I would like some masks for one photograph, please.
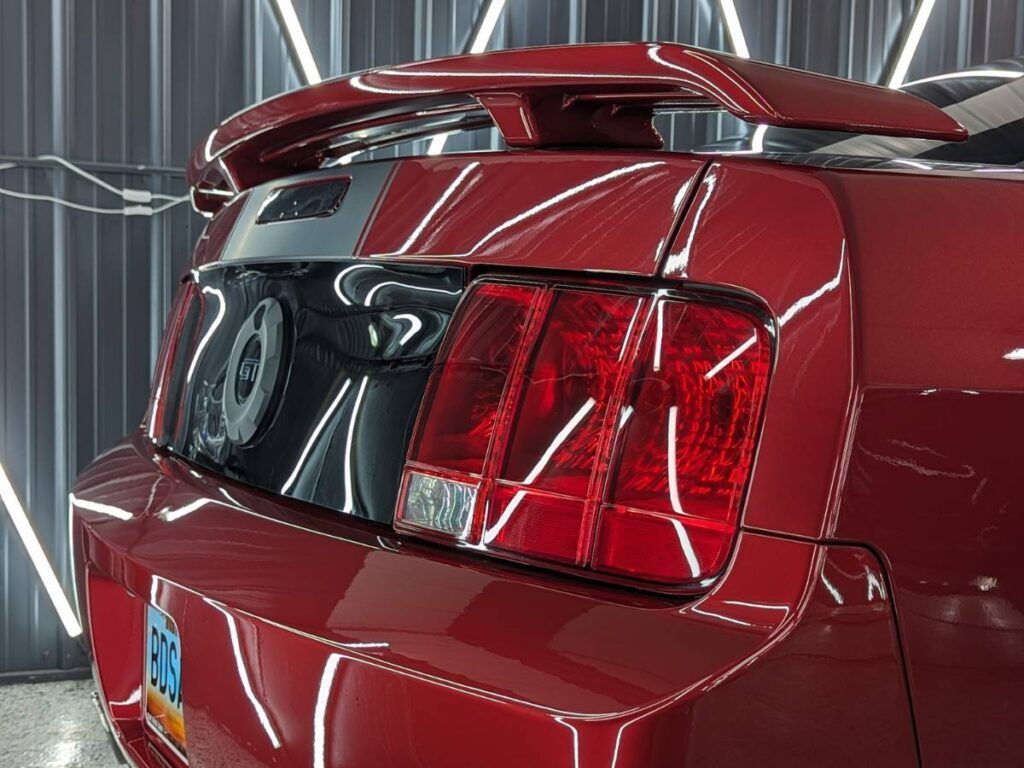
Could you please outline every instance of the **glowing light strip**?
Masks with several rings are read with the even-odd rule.
[[[928,83],[956,79],[985,78],[994,78],[1012,80],[1024,76],[1024,72],[1018,71],[991,69],[979,69],[977,70],[968,70],[937,75],[908,82],[902,83],[901,88]]]
[[[469,48],[469,54],[477,54],[485,51],[505,5],[506,0],[490,0],[484,16],[476,35]],[[442,153],[451,132],[446,132],[433,137],[428,149],[428,155],[436,156]]]
[[[310,85],[320,83],[322,79],[307,40],[293,6],[291,0],[275,0],[279,15],[300,65],[301,70],[306,83]]]
[[[82,635],[82,628],[68,599],[29,521],[26,513],[9,479],[4,467],[0,463],[0,501],[2,501],[54,607],[68,635],[73,638]]]
[[[719,0],[719,4],[734,52],[738,56],[744,58],[750,58],[750,54],[741,25],[737,11],[733,0]]]
[[[898,88],[903,84],[913,58],[935,4],[935,0],[920,0],[915,10],[912,22],[887,84],[891,88]]]

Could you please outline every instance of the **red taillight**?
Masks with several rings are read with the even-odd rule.
[[[396,516],[396,528],[450,539],[496,555],[684,588],[706,581],[723,567],[737,529],[742,494],[748,478],[769,367],[769,342],[762,325],[735,309],[643,293],[484,282],[474,285],[461,306],[427,391],[406,468]]]

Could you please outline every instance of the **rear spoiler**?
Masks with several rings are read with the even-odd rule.
[[[515,49],[426,61],[362,72],[276,96],[226,119],[193,153],[187,171],[194,206],[202,212],[213,213],[242,190],[279,177],[321,167],[325,162],[354,152],[448,131],[495,126],[511,147],[591,146],[660,149],[663,141],[651,122],[656,111],[724,110],[748,122],[776,126],[954,141],[967,139],[967,130],[931,103],[899,91],[749,60],[707,50],[675,44],[629,43]]]

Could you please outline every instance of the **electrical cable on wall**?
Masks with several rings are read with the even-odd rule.
[[[57,164],[105,190],[120,197],[124,202],[132,204],[117,208],[105,208],[84,204],[45,194],[22,192],[0,186],[0,196],[33,201],[48,202],[72,209],[102,215],[139,216],[150,216],[161,213],[188,200],[188,196],[174,196],[146,190],[130,188],[119,188],[88,172],[71,162],[56,155],[38,155],[35,160]],[[17,162],[0,163],[0,171],[21,167]],[[152,206],[153,201],[163,201],[161,205]]]

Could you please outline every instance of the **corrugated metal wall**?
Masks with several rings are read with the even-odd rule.
[[[65,495],[77,471],[136,424],[142,413],[160,331],[172,286],[202,223],[183,206],[151,219],[102,216],[0,197],[0,457],[62,579],[67,583]],[[181,168],[190,149],[219,120],[244,106],[300,84],[268,0],[0,0],[0,162],[52,152],[82,162],[113,184],[178,194],[184,192]],[[878,82],[891,62],[894,44],[908,22],[914,0],[737,0],[736,4],[753,57],[836,75]],[[465,45],[481,0],[295,0],[296,9],[324,76],[460,51]],[[510,0],[495,33],[495,47],[612,40],[659,39],[728,48],[715,0]],[[77,643],[67,640],[6,515],[0,514],[0,672],[76,667],[85,662]],[[1024,52],[1024,0],[940,0],[909,74],[914,79]],[[117,206],[117,199],[76,177],[43,165],[0,170],[0,187],[62,196],[97,206]],[[734,121],[677,119],[669,128],[674,137],[696,130],[708,139],[741,129]],[[454,138],[451,149],[488,144],[485,136]]]

